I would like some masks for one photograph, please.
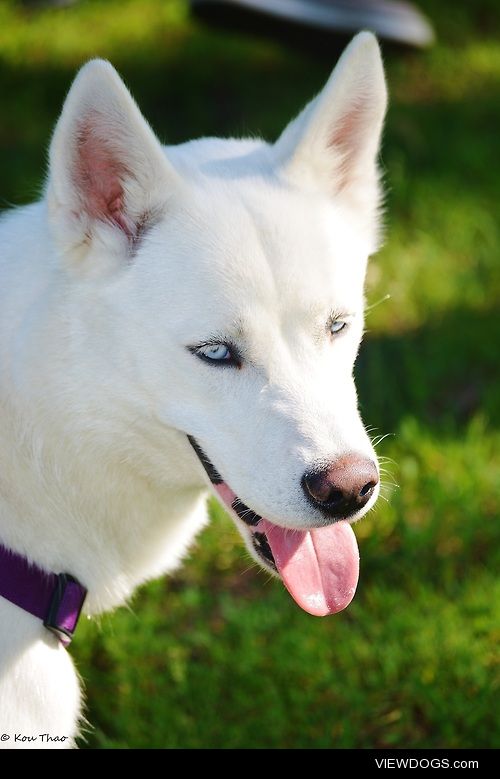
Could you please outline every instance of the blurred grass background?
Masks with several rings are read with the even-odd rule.
[[[357,367],[364,420],[382,434],[393,433],[378,449],[389,462],[385,501],[356,527],[363,567],[358,594],[348,611],[324,621],[300,612],[280,586],[250,564],[231,522],[213,505],[213,524],[203,533],[185,566],[175,576],[144,587],[128,608],[81,627],[73,651],[87,688],[89,727],[83,747],[253,747],[498,747],[500,743],[499,691],[500,685],[500,529],[499,248],[500,6],[496,0],[426,2],[420,2],[437,27],[438,45],[423,53],[383,47],[392,99],[382,160],[388,188],[386,245],[368,270],[368,303],[392,296],[368,312],[368,332]],[[50,9],[0,0],[0,208],[29,202],[41,191],[48,139],[75,70],[91,56],[107,56],[120,71],[161,138],[171,143],[201,135],[259,133],[272,138],[326,79],[341,47],[333,41],[329,54],[245,33],[215,31],[190,17],[185,0],[85,0],[69,8]]]

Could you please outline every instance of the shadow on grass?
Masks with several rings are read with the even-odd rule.
[[[42,56],[29,64],[21,63],[13,67],[0,60],[0,83],[2,107],[2,122],[0,128],[0,167],[2,171],[3,197],[22,203],[36,192],[44,170],[45,150],[68,88],[79,66],[92,56],[110,57],[127,82],[146,116],[163,139],[172,143],[203,135],[262,134],[266,137],[275,138],[286,123],[321,87],[334,65],[346,39],[330,39],[330,46],[313,46],[314,36],[304,47],[292,37],[271,41],[242,34],[224,34],[202,26],[191,25],[179,31],[165,32],[165,41],[156,41],[156,48],[135,46],[101,51],[88,47],[88,55],[74,62],[61,61],[54,66]],[[496,167],[489,163],[495,156],[500,109],[495,94],[487,90],[450,103],[433,102],[432,93],[416,105],[396,103],[389,116],[384,155],[389,170],[399,167],[403,157],[407,175],[399,179],[394,194],[396,209],[402,210],[412,203],[412,177],[452,193],[467,180],[468,189],[481,191],[488,181],[497,193]],[[415,55],[385,47],[390,84],[391,65],[404,68]],[[389,185],[395,189],[389,174]]]
[[[382,335],[367,335],[362,346],[356,369],[362,411],[367,426],[375,425],[380,433],[393,432],[398,429],[403,419],[414,417],[430,427],[435,434],[455,436],[477,413],[483,415],[491,426],[500,425],[500,396],[498,390],[499,371],[498,360],[498,334],[500,330],[500,309],[482,311],[453,311],[440,315],[436,320],[413,332]]]
[[[306,67],[302,60],[270,45],[260,45],[248,39],[239,49],[237,39],[230,38],[222,44],[216,35],[202,33],[186,37],[182,45],[172,45],[164,51],[125,53],[112,57],[113,62],[136,98],[142,111],[164,142],[176,143],[200,136],[220,135],[225,136],[260,134],[275,137],[301,105],[317,91],[329,69],[309,63]],[[2,197],[17,204],[27,202],[37,196],[45,169],[45,151],[68,89],[80,65],[87,61],[86,57],[73,67],[42,65],[12,68],[0,61],[0,83],[2,107],[2,122],[0,128],[0,168],[2,172]],[[107,56],[96,52],[94,56]]]

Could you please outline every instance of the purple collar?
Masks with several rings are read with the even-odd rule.
[[[46,628],[56,635],[64,646],[68,646],[73,637],[87,591],[78,581],[68,574],[62,573],[58,574],[50,573],[31,563],[22,555],[6,548],[0,544],[0,595],[12,603],[41,620]]]

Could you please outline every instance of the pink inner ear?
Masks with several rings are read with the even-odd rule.
[[[351,104],[349,112],[342,116],[336,124],[330,137],[329,148],[335,148],[340,154],[340,163],[337,173],[338,179],[336,183],[338,191],[342,190],[348,184],[351,177],[355,176],[357,159],[361,154],[365,142],[363,136],[368,121],[367,108],[363,100]]]
[[[127,171],[111,141],[102,137],[104,127],[100,127],[99,116],[95,116],[80,125],[77,146],[77,156],[75,168],[75,184],[83,202],[85,211],[93,219],[110,222],[120,227],[130,239],[134,239],[137,232],[136,225],[125,212],[123,182],[127,175]]]

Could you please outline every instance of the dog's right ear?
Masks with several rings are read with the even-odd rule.
[[[142,235],[163,213],[169,199],[180,184],[179,177],[168,161],[160,144],[113,67],[106,61],[94,60],[83,67],[72,85],[54,133],[50,149],[50,163],[47,193],[51,224],[57,242],[65,258],[87,273],[106,273],[130,260]]]

